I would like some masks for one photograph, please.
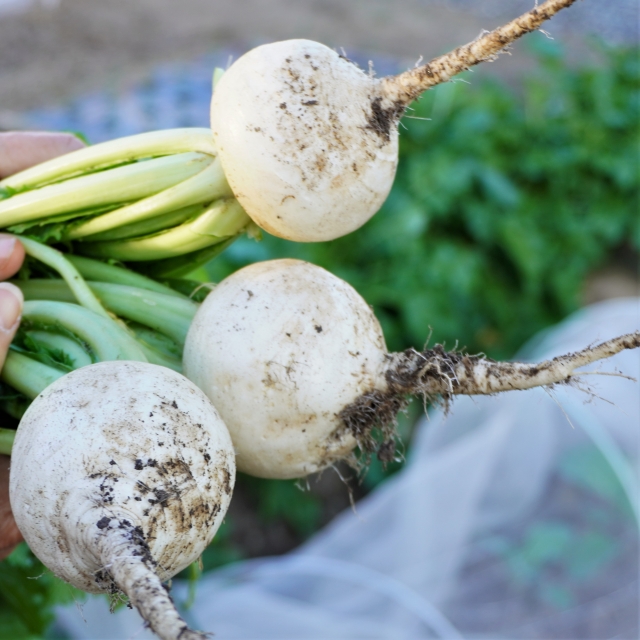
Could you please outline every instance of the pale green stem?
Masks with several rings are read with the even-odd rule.
[[[89,282],[88,286],[99,295],[104,305],[117,316],[138,322],[168,336],[180,345],[184,345],[187,332],[199,305],[185,298],[179,298],[130,286],[96,282]],[[65,302],[74,302],[74,296],[66,283],[60,280],[44,279],[16,280],[12,282],[21,289],[26,300],[53,300]]]
[[[23,354],[13,351],[9,351],[0,375],[1,380],[32,400],[47,387],[58,379],[65,375],[65,372],[37,361]]]
[[[29,337],[33,338],[36,342],[44,345],[50,348],[59,350],[63,352],[70,358],[73,363],[73,368],[78,368],[92,364],[92,359],[77,341],[69,337],[59,334],[55,334],[42,330],[33,330],[26,332]]]
[[[177,343],[166,336],[145,326],[135,322],[131,322],[130,326],[138,341],[142,341],[147,344],[155,350],[162,353],[168,358],[181,360],[182,354],[182,348]]]
[[[6,455],[10,455],[13,444],[15,438],[16,430],[10,429],[0,428],[0,454]]]
[[[113,265],[97,260],[85,257],[74,255],[66,255],[67,260],[72,263],[86,280],[125,285],[131,286],[180,298],[185,298],[186,296],[152,279],[125,268]]]
[[[144,353],[149,363],[165,367],[173,370],[178,373],[182,373],[182,361],[177,358],[171,358],[151,347],[142,341],[138,340],[140,347]]]
[[[188,206],[169,213],[159,215],[152,218],[135,223],[122,226],[111,230],[96,234],[84,239],[87,242],[98,242],[128,239],[147,236],[179,225],[197,216],[205,209],[206,205],[198,204]]]
[[[197,174],[214,160],[210,156],[195,152],[190,152],[134,163],[89,175],[85,175],[16,195],[0,201],[0,227],[4,228],[21,223],[43,220],[49,217],[78,211],[78,215],[83,215],[83,210],[104,205],[136,201],[169,188]]]
[[[82,243],[80,250],[91,255],[126,261],[142,261],[161,260],[200,250],[220,242],[239,233],[249,224],[250,219],[235,198],[217,202],[207,209],[196,219],[164,232],[144,238],[100,243]]]
[[[220,163],[219,158],[215,158],[210,164],[197,174],[159,193],[74,226],[67,237],[73,240],[87,237],[133,223],[142,221],[192,205],[210,203],[219,198],[232,196],[232,192],[228,184]]]
[[[94,361],[135,360],[145,363],[146,359],[134,337],[112,320],[99,315],[83,307],[63,302],[42,300],[25,301],[22,318],[25,328],[30,328],[48,330],[65,334],[71,333],[86,345],[87,350],[93,357]]]
[[[50,247],[24,237],[19,237],[28,255],[42,262],[57,271],[67,283],[80,304],[90,310],[106,318],[111,319],[110,316],[93,293],[78,271],[65,257],[62,253]]]
[[[135,335],[138,342],[150,363],[166,367],[174,370],[179,373],[182,373],[182,350],[175,342],[167,340],[165,336],[145,327],[133,323],[130,327]]]
[[[158,278],[181,278],[192,273],[201,266],[207,263],[219,255],[235,241],[240,236],[236,235],[229,238],[217,244],[198,251],[186,254],[173,258],[146,263],[145,268],[146,272],[151,276]]]
[[[13,175],[0,182],[0,187],[8,187],[14,189],[31,189],[37,186],[70,178],[74,176],[106,168],[112,165],[147,158],[170,155],[193,151],[199,152],[212,156],[217,155],[211,130],[204,128],[182,128],[139,134],[91,146],[59,157]]]

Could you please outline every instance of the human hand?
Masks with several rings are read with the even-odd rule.
[[[85,146],[80,140],[71,134],[28,132],[9,132],[0,134],[0,179],[39,163]],[[24,249],[17,239],[7,234],[0,234],[0,370],[3,365],[11,342],[18,327],[22,311],[23,297],[19,289],[13,285],[3,281],[12,276],[19,270],[24,259]],[[9,500],[9,457],[0,455],[0,560],[7,556],[22,539],[12,515]]]

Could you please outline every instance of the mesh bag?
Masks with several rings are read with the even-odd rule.
[[[419,425],[406,467],[358,504],[356,511],[346,511],[296,552],[285,556],[243,562],[206,575],[198,584],[195,605],[184,614],[195,627],[214,631],[216,639],[442,638],[638,638],[638,457],[640,450],[640,385],[626,377],[594,374],[580,378],[575,384],[495,396],[456,399],[449,413],[434,411]],[[622,299],[590,306],[532,341],[519,357],[538,361],[634,330],[640,326],[640,299]],[[84,620],[72,609],[61,611],[60,622],[74,638],[152,638],[135,612],[124,610],[110,617],[102,599],[90,599],[84,607]],[[640,352],[627,351],[588,370],[621,374],[640,379]],[[176,601],[186,600],[186,586],[175,587]]]

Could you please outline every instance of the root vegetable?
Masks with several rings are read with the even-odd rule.
[[[236,197],[250,217],[262,228],[280,237],[305,242],[331,240],[359,228],[379,209],[389,192],[395,176],[398,152],[398,123],[407,106],[426,90],[483,61],[490,59],[520,36],[534,30],[560,10],[576,0],[548,0],[526,14],[462,47],[397,76],[377,79],[363,72],[349,60],[321,44],[304,40],[291,40],[261,46],[245,54],[224,73],[214,91],[211,108],[211,125],[225,175]]]
[[[227,429],[209,400],[190,382],[171,370],[144,363],[119,361],[91,365],[72,372],[49,386],[30,406],[20,424],[12,453],[10,488],[11,505],[18,526],[33,552],[57,575],[86,592],[125,593],[155,633],[162,639],[197,639],[207,635],[189,630],[177,612],[162,583],[197,559],[213,537],[227,510],[235,478],[234,454]]]
[[[209,395],[229,429],[236,450],[238,469],[257,476],[272,478],[295,478],[317,471],[349,455],[357,445],[365,452],[377,451],[379,458],[390,461],[394,457],[395,419],[411,395],[449,399],[458,394],[487,394],[571,381],[575,369],[628,348],[640,347],[640,331],[581,351],[538,364],[500,363],[484,357],[446,351],[439,345],[421,352],[412,349],[388,355],[380,327],[369,305],[348,284],[319,267],[296,260],[276,260],[247,266],[220,283],[206,298],[195,317],[186,339],[183,365],[185,374]]]
[[[243,232],[256,232],[248,216],[266,231],[288,239],[307,242],[333,239],[359,228],[380,208],[393,183],[398,157],[398,122],[407,106],[428,89],[485,60],[491,60],[517,38],[532,31],[576,0],[548,0],[533,10],[457,49],[397,76],[378,79],[359,70],[351,61],[319,43],[301,40],[274,43],[251,50],[220,76],[212,97],[210,129],[180,129],[142,134],[89,147],[0,180],[0,226],[16,233],[30,233],[46,242],[71,241],[77,253],[138,261],[166,261],[153,271],[165,275],[179,275],[185,264],[177,258],[185,254],[193,270]],[[244,210],[230,197],[233,193]]]
[[[354,434],[337,429],[336,415],[362,393],[385,384],[383,370],[386,350],[381,328],[365,302],[348,284],[324,270],[307,263],[291,260],[279,260],[254,264],[239,271],[219,284],[205,300],[194,318],[186,340],[183,361],[185,375],[205,391],[222,415],[228,417],[240,470],[262,477],[301,477],[344,457],[357,445]]]

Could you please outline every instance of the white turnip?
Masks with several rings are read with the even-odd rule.
[[[321,44],[304,40],[293,40],[261,46],[243,56],[219,77],[211,101],[211,129],[179,129],[141,134],[86,148],[37,166],[0,181],[0,227],[20,234],[29,229],[46,241],[71,240],[77,252],[132,261],[169,261],[153,268],[155,273],[175,272],[184,263],[172,261],[184,252],[193,269],[244,231],[255,232],[245,211],[256,224],[273,234],[296,241],[319,241],[337,238],[360,227],[380,208],[392,185],[398,159],[398,122],[409,104],[427,90],[496,55],[521,36],[532,31],[576,0],[548,0],[525,14],[461,47],[396,76],[378,79],[363,72],[349,60]],[[233,193],[244,210],[230,197]]]
[[[239,271],[219,284],[205,300],[196,315],[187,334],[183,362],[185,375],[206,392],[222,415],[228,418],[240,470],[262,477],[302,477],[344,457],[356,446],[355,434],[338,428],[337,416],[342,409],[368,390],[384,385],[385,342],[378,322],[365,302],[348,284],[326,271],[308,263],[292,260],[277,260],[254,264]]]
[[[173,371],[144,362],[103,362],[78,369],[50,385],[29,407],[18,428],[11,461],[10,498],[16,522],[31,549],[53,573],[86,592],[125,593],[159,638],[188,640],[207,636],[190,630],[177,612],[162,582],[195,561],[212,539],[228,508],[235,477],[234,455],[228,431],[210,401],[192,383]]]
[[[272,478],[294,478],[318,471],[347,456],[357,445],[365,452],[376,452],[381,459],[390,460],[394,457],[395,418],[412,395],[450,399],[457,394],[486,394],[570,381],[574,369],[623,350],[640,346],[640,332],[540,364],[500,363],[484,357],[446,351],[439,345],[421,352],[411,349],[401,353],[387,354],[381,329],[371,309],[350,285],[317,266],[297,260],[276,260],[247,266],[220,283],[206,298],[193,321],[186,339],[183,364],[185,374],[209,395],[229,429],[237,455],[238,469],[254,475]]]
[[[211,126],[225,175],[237,199],[251,218],[260,226],[271,233],[294,241],[311,242],[335,239],[360,227],[381,207],[393,184],[398,158],[398,122],[408,105],[426,90],[485,60],[490,59],[519,37],[534,30],[561,9],[570,5],[576,0],[548,0],[526,14],[462,47],[397,76],[378,79],[362,71],[349,60],[323,45],[308,40],[291,40],[264,45],[250,51],[235,62],[222,76],[213,94],[211,109]]]

